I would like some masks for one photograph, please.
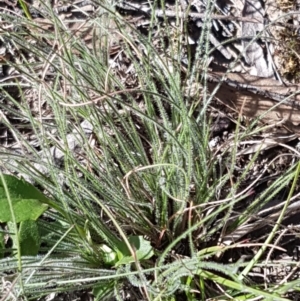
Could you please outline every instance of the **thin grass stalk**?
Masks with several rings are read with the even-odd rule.
[[[230,233],[233,229],[237,228],[243,224],[253,215],[261,208],[276,196],[287,184],[293,177],[293,174],[289,174],[288,170],[286,177],[282,177],[277,179],[274,183],[271,184],[269,188],[265,191],[248,206],[243,213],[239,215],[235,222],[227,229]]]
[[[22,275],[23,269],[22,259],[21,254],[21,249],[19,233],[13,206],[12,200],[10,196],[10,193],[7,186],[6,181],[2,172],[0,170],[0,176],[4,191],[9,205],[12,222],[11,221],[14,231],[15,241],[17,250],[17,254],[16,255],[18,264],[18,268],[17,275],[16,279],[18,279],[20,286],[20,292],[23,296],[24,294],[24,284],[22,279],[23,278],[18,276]],[[25,300],[27,300],[26,296],[25,295]]]
[[[241,273],[239,277],[241,280],[246,276],[263,254],[265,251],[267,247],[266,245],[271,243],[284,218],[284,215],[290,203],[290,201],[292,197],[296,187],[300,172],[300,162],[298,162],[295,173],[294,172],[294,177],[290,191],[284,206],[272,230],[265,242],[265,245],[262,246],[257,253],[251,260]]]

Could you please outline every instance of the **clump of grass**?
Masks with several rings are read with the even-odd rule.
[[[175,35],[176,39],[169,38],[172,47],[165,47],[164,37],[158,35],[159,49],[153,46],[151,29],[145,37],[108,8],[110,3],[102,4],[96,16],[83,25],[92,31],[93,41],[89,46],[81,37],[81,32],[68,32],[50,7],[44,6],[44,16],[53,22],[53,27],[42,30],[33,21],[21,19],[18,32],[8,34],[13,47],[21,47],[20,63],[10,63],[23,76],[12,84],[17,88],[13,96],[7,89],[7,83],[1,83],[1,89],[8,103],[0,104],[7,113],[5,124],[22,147],[26,156],[6,152],[0,157],[9,172],[23,176],[37,186],[55,204],[38,222],[41,234],[41,245],[39,256],[16,256],[14,251],[5,246],[7,256],[0,261],[0,271],[8,278],[11,271],[15,272],[12,294],[18,298],[33,300],[54,292],[77,291],[78,287],[92,290],[96,301],[111,298],[122,301],[128,293],[132,298],[151,300],[199,300],[232,298],[247,299],[258,297],[280,300],[290,287],[271,284],[265,289],[262,283],[252,285],[247,280],[250,269],[265,264],[261,259],[266,247],[263,243],[260,254],[248,261],[235,263],[221,259],[225,253],[240,247],[242,243],[223,245],[219,243],[238,232],[256,212],[293,179],[294,169],[264,192],[263,203],[258,196],[244,212],[235,215],[236,206],[242,204],[251,189],[246,188],[241,194],[241,184],[253,167],[257,155],[238,173],[236,167],[236,150],[238,142],[251,133],[251,128],[243,134],[237,126],[232,146],[216,156],[209,148],[210,126],[206,113],[210,98],[203,83],[201,93],[191,93],[187,85],[205,78],[209,48],[209,24],[204,25],[194,65],[189,61],[188,68],[182,69],[180,54],[185,52],[183,38],[186,29],[179,19],[173,24],[164,23],[164,33]],[[24,83],[30,83],[30,90],[37,93],[38,110],[32,111],[23,87]],[[18,116],[36,138],[35,145],[24,138],[23,132],[13,122]],[[150,26],[160,32],[160,22],[153,17]],[[59,161],[53,158],[53,150],[62,154]],[[76,139],[70,144],[70,132]],[[245,233],[236,235],[239,242]],[[268,243],[275,237],[273,233],[268,238]],[[90,128],[85,131],[82,121]]]

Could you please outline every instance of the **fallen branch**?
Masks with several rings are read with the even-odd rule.
[[[296,125],[300,124],[300,85],[290,85],[284,86],[274,79],[264,78],[253,76],[247,74],[235,73],[211,72],[207,73],[209,91],[223,103],[235,110],[238,111],[243,107],[243,114],[249,117],[256,117],[261,116],[261,120],[277,122],[281,120],[286,120],[290,125],[290,130],[300,135],[300,128]]]
[[[155,16],[161,18],[165,17],[187,19],[187,18],[196,19],[203,19],[207,17],[211,19],[217,20],[234,21],[242,22],[257,23],[261,23],[261,21],[254,18],[223,15],[212,14],[208,16],[207,13],[184,12],[176,12],[171,10],[155,9],[154,12]],[[151,7],[143,5],[132,3],[126,3],[125,1],[121,1],[115,5],[120,9],[138,12],[141,12],[150,16],[153,12]],[[275,25],[285,27],[297,28],[300,27],[292,24],[288,24],[280,22],[272,22],[272,25]],[[293,15],[300,15],[300,11],[292,11],[277,18],[285,18],[289,17]]]

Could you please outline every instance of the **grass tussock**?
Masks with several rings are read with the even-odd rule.
[[[36,222],[40,241],[38,252],[24,255],[20,225],[17,221],[1,223],[2,247],[0,269],[4,281],[0,287],[6,299],[42,300],[51,293],[91,292],[96,300],[247,300],[254,299],[287,300],[287,292],[298,287],[299,280],[292,278],[282,282],[268,281],[264,278],[265,268],[277,268],[281,262],[268,260],[276,246],[276,240],[281,230],[280,226],[296,185],[300,167],[296,163],[251,200],[252,188],[260,180],[249,178],[260,158],[258,152],[240,167],[237,153],[239,142],[256,133],[256,122],[244,130],[239,119],[236,123],[230,143],[216,152],[210,145],[212,120],[209,115],[212,96],[207,93],[205,78],[209,57],[209,12],[201,34],[199,45],[193,54],[186,43],[186,25],[179,18],[170,23],[152,18],[147,32],[137,31],[132,24],[113,11],[109,3],[102,3],[94,15],[78,25],[77,29],[67,27],[47,4],[43,3],[43,25],[29,18],[20,18],[17,25],[14,16],[5,15],[5,22],[14,24],[14,30],[10,31],[1,26],[2,37],[16,52],[13,60],[7,61],[13,73],[11,82],[0,82],[2,97],[0,105],[5,117],[2,121],[14,141],[17,151],[4,150],[0,153],[5,172],[23,178],[37,188],[47,197],[49,208]],[[245,240],[249,232],[249,224],[260,230],[265,224],[259,223],[266,216],[260,211],[280,192],[287,187],[290,192],[285,207],[269,223],[272,229],[268,235],[253,242]],[[272,167],[272,162],[264,166],[263,174]],[[187,57],[187,64],[182,64],[182,55]],[[240,261],[241,253],[248,254]]]

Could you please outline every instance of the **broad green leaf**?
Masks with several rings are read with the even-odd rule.
[[[37,224],[35,221],[27,220],[29,221],[24,221],[20,223],[19,232],[20,245],[21,251],[21,255],[24,256],[33,256],[37,255],[40,248],[40,243],[41,241]]]
[[[18,179],[17,177],[10,175],[3,175],[4,179],[5,179],[6,185],[9,191],[10,197],[13,199],[36,199],[46,203],[49,201],[47,197],[41,192],[31,184],[27,182],[23,179]],[[0,199],[6,199],[7,197],[3,185],[1,178],[0,180]]]
[[[28,220],[35,220],[49,207],[45,204],[48,204],[51,202],[47,197],[32,185],[24,180],[15,177],[10,175],[3,175],[9,194],[17,223]],[[0,222],[7,222],[12,221],[11,211],[6,193],[2,182],[0,179]]]
[[[151,258],[154,254],[152,247],[149,241],[145,240],[142,236],[131,236],[127,239],[135,251],[136,253],[137,260],[143,260]],[[127,264],[135,261],[134,260],[134,259],[130,253],[125,242],[121,242],[119,246],[118,255],[119,260],[116,264],[116,266],[123,264]]]
[[[15,217],[17,223],[28,220],[36,220],[43,212],[47,210],[48,206],[48,205],[42,203],[38,200],[32,199],[12,199],[12,203]],[[12,218],[10,209],[9,204],[7,199],[0,199],[0,222],[7,222],[12,221]]]
[[[13,244],[13,248],[16,249],[20,246],[20,251],[21,255],[29,256],[33,256],[37,255],[40,247],[41,237],[40,239],[40,234],[38,228],[37,222],[29,220],[27,221],[22,222],[18,225],[17,226],[17,230],[14,223],[10,222],[7,223],[7,224]],[[18,231],[18,236],[17,238],[16,231]],[[19,246],[18,243],[18,238],[19,240]]]

